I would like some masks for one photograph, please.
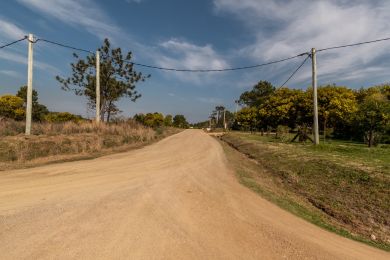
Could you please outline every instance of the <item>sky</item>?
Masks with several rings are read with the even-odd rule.
[[[320,1],[300,0],[116,0],[14,0],[0,2],[0,45],[13,41],[31,32],[38,37],[94,51],[101,46],[104,38],[109,38],[114,47],[121,47],[123,51],[133,51],[134,62],[165,67],[185,69],[220,69],[253,65],[296,55],[308,51],[313,47],[318,49],[352,43],[390,37],[390,1],[336,0]],[[250,90],[259,80],[268,80],[277,87],[283,83],[304,59],[303,57],[285,62],[254,69],[227,72],[195,73],[160,71],[136,66],[137,71],[152,75],[145,82],[137,84],[137,89],[143,96],[135,102],[125,98],[118,103],[124,117],[128,117],[137,113],[160,112],[167,114],[183,114],[192,122],[207,120],[214,106],[223,105],[231,110],[235,109],[235,101],[243,91]],[[390,41],[318,53],[318,85],[332,84],[343,85],[353,88],[365,87],[390,82]],[[52,111],[66,111],[92,118],[95,112],[88,109],[86,99],[60,89],[60,85],[54,78],[58,75],[64,77],[70,76],[71,70],[70,63],[75,61],[70,50],[40,42],[34,45],[34,71],[33,88],[38,90],[40,103],[45,104]],[[27,80],[27,42],[22,42],[0,50],[0,95],[16,92]],[[305,89],[311,86],[311,65],[309,60],[286,86],[293,88]]]

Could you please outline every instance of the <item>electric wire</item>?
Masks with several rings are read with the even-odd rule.
[[[308,53],[304,53],[290,57],[282,59],[254,65],[239,67],[230,68],[216,69],[182,69],[174,68],[160,67],[151,65],[147,65],[139,63],[127,61],[126,62],[130,64],[138,66],[143,67],[160,70],[170,71],[181,72],[202,72],[200,73],[207,72],[220,72],[233,71],[250,69],[257,68],[282,62],[297,58],[306,54]]]
[[[254,65],[239,67],[230,68],[216,69],[186,69],[172,68],[162,67],[134,62],[129,61],[125,61],[126,63],[131,64],[137,66],[149,68],[159,70],[171,71],[182,72],[219,72],[230,71],[243,70],[257,68],[282,62],[294,59],[307,54],[308,53],[303,53],[301,54],[282,59]],[[68,45],[53,41],[41,38],[38,38],[34,43],[41,41],[44,42],[59,46],[65,48],[72,49],[72,50],[85,52],[91,54],[95,54],[95,53],[89,50],[84,49]]]
[[[168,71],[183,72],[221,72],[243,70],[252,69],[279,63],[297,58],[301,56],[307,55],[309,53],[301,53],[301,54],[289,57],[260,64],[239,67],[216,69],[189,69],[173,68],[163,67],[134,62],[128,61],[124,61],[133,65],[152,69]],[[390,40],[390,37],[385,38],[368,41],[350,44],[345,45],[335,46],[324,48],[316,50],[317,52],[321,52],[330,50],[350,47],[386,41]],[[72,46],[58,42],[42,38],[38,38],[38,39],[31,42],[36,43],[40,41],[66,48],[91,54],[96,54],[93,51],[85,49]],[[26,35],[25,37],[10,43],[0,46],[0,49],[7,47],[27,39],[29,38]],[[290,78],[281,86],[283,86],[292,78]],[[299,66],[296,72],[294,72],[292,76],[301,68]],[[307,58],[302,65],[306,62]]]
[[[40,42],[38,41],[44,42],[55,45],[65,48],[71,49],[76,51],[87,52],[85,53],[95,54],[95,53],[89,50],[84,49],[76,47],[75,47],[68,45],[53,41],[41,38],[39,38],[33,43]]]
[[[0,46],[0,49],[2,49],[10,46],[19,42],[23,41],[27,39],[27,36],[24,36],[24,37],[15,41],[8,43],[4,45]]]
[[[316,50],[317,52],[326,51],[334,49],[338,49],[343,48],[357,46],[366,44],[375,43],[379,42],[386,41],[390,40],[390,37],[386,38],[385,38],[374,40],[368,41],[356,43],[344,45],[330,47]]]

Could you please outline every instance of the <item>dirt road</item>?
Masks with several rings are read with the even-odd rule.
[[[222,149],[217,141],[200,131],[188,130],[143,149],[99,158],[94,160],[57,164],[31,169],[4,172],[0,172],[0,259],[390,259],[390,254],[353,241],[348,240],[314,226],[274,206],[238,183],[228,166]]]

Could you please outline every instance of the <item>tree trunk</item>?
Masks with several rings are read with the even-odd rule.
[[[324,143],[326,139],[326,131],[327,121],[327,117],[325,117],[324,120],[324,134],[323,132],[324,138]]]
[[[373,142],[373,132],[371,127],[369,131],[368,143],[368,147],[370,147],[371,149]]]
[[[104,122],[106,110],[105,107],[105,101],[102,97],[101,100],[101,104],[100,111],[101,121]]]
[[[112,110],[111,112],[112,101],[109,101],[107,112],[107,123],[111,122],[110,121],[110,118],[111,114]]]

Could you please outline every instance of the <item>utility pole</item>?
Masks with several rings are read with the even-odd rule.
[[[28,39],[28,68],[27,89],[27,94],[26,115],[26,122],[25,135],[30,135],[31,133],[32,110],[32,102],[33,82],[33,48],[34,38],[33,34],[29,34]]]
[[[96,123],[98,123],[99,124],[101,119],[100,116],[100,52],[98,51],[96,51],[96,105],[95,103],[96,109]]]
[[[226,110],[224,107],[223,118],[224,129],[226,132]]]
[[[318,112],[317,93],[317,73],[316,54],[316,49],[312,48],[311,52],[312,64],[312,76],[313,96],[313,106],[314,134],[314,144],[317,145],[319,144],[319,135],[318,116]]]

